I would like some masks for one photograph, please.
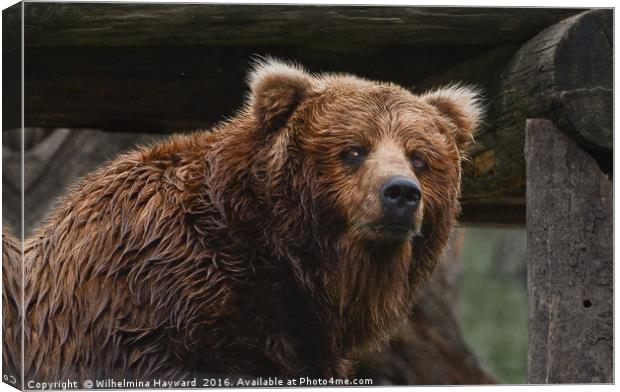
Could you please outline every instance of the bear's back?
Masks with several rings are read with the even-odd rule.
[[[150,147],[143,147],[121,156],[79,181],[57,205],[46,221],[26,242],[24,252],[26,291],[26,342],[25,371],[38,379],[70,376],[109,376],[115,374],[163,375],[157,371],[163,367],[176,370],[191,367],[183,363],[185,354],[201,343],[200,332],[210,322],[213,335],[219,327],[211,322],[216,319],[223,325],[222,314],[232,300],[231,281],[226,272],[215,263],[219,252],[205,240],[195,226],[192,215],[196,197],[201,197],[202,214],[213,214],[203,180],[211,135],[176,136]],[[93,349],[101,355],[93,355]]]

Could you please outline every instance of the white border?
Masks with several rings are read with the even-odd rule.
[[[490,7],[551,7],[564,8],[568,7],[579,8],[614,7],[614,1],[604,0],[578,1],[574,0],[529,0],[517,1],[513,0],[501,1],[472,1],[462,0],[440,1],[427,0],[423,1],[403,1],[389,0],[384,2],[363,0],[350,1],[346,0],[334,1],[321,1],[279,0],[259,1],[253,0],[205,1],[136,0],[135,3],[221,3],[232,4],[236,3],[271,4],[321,4],[364,5],[401,5],[424,6],[467,6]],[[582,391],[580,390],[594,391],[611,390],[614,386],[602,385],[565,385],[561,386],[458,386],[470,390],[495,391],[501,389],[507,391],[516,391],[525,388],[532,391],[540,390],[549,391],[557,391],[561,388],[562,392]],[[614,197],[614,250],[617,244],[617,238],[616,234],[617,222],[615,213],[619,203],[618,198]],[[425,391],[439,391],[444,387],[421,387],[415,386],[416,390]],[[16,1],[6,0],[0,0],[1,9],[4,9],[16,3]],[[411,387],[382,387],[381,390],[390,391],[396,391]],[[0,392],[16,390],[3,383],[0,383]],[[618,380],[618,368],[614,362],[614,380]],[[614,172],[618,173],[620,165],[614,158]],[[614,195],[619,195],[620,186],[616,183],[614,187]],[[617,96],[617,86],[614,78],[614,103]],[[618,42],[618,29],[614,29],[614,42]],[[368,390],[367,388],[348,388],[349,391],[357,391]],[[617,326],[617,313],[614,312],[614,326]],[[614,60],[614,75],[618,72],[617,65]],[[92,0],[89,2],[110,2],[112,1]],[[614,341],[617,342],[616,330],[614,327]],[[614,104],[614,117],[618,113]],[[74,0],[67,0],[64,2],[81,2]],[[619,293],[615,292],[615,304]],[[617,355],[617,343],[613,352]],[[614,276],[614,289],[616,286],[616,276]],[[0,159],[0,172],[3,167]],[[614,354],[614,359],[619,357]],[[23,211],[23,199],[22,201],[22,213]],[[279,391],[283,389],[273,389]]]

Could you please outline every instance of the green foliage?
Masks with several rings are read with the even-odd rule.
[[[527,298],[525,278],[525,230],[466,228],[465,239],[462,250],[462,269],[460,313],[464,338],[480,359],[483,365],[502,383],[518,384],[526,382],[527,344]]]

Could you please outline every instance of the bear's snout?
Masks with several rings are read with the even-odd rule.
[[[419,205],[422,197],[422,193],[418,182],[414,179],[403,176],[393,176],[386,181],[381,188],[381,201],[384,212],[384,217],[386,225],[395,227],[396,228],[401,227],[407,230],[411,228],[413,221],[413,216]]]

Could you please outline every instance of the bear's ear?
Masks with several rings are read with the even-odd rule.
[[[473,136],[474,132],[482,120],[483,112],[481,101],[481,91],[472,87],[454,85],[435,90],[424,94],[422,97],[426,102],[436,107],[444,117],[448,118],[453,125],[453,136],[458,147],[461,153],[466,153],[468,148],[472,145],[474,141]]]
[[[282,127],[311,87],[313,78],[299,66],[282,62],[274,59],[267,59],[256,62],[248,78],[248,83],[250,88],[249,107],[263,133],[269,133]]]

